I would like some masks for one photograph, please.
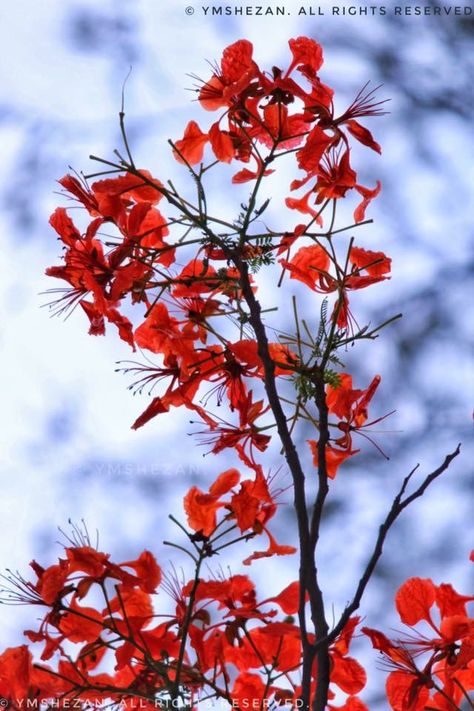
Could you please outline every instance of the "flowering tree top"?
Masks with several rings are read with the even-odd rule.
[[[136,391],[150,390],[151,399],[132,425],[136,429],[180,406],[190,410],[203,429],[199,432],[212,453],[236,452],[241,468],[227,467],[205,490],[193,485],[184,496],[185,523],[173,516],[185,543],[168,543],[188,555],[194,571],[190,578],[164,573],[149,549],[133,560],[118,563],[92,545],[86,529],[76,528],[57,564],[45,568],[33,560],[34,582],[12,572],[6,575],[5,601],[34,604],[46,609],[38,628],[25,632],[30,642],[42,648],[39,661],[25,644],[0,654],[0,692],[13,710],[21,709],[27,700],[41,699],[47,706],[77,699],[81,706],[112,705],[193,708],[212,698],[242,711],[287,705],[317,711],[367,711],[359,695],[366,683],[366,671],[348,651],[361,618],[355,614],[382,553],[388,532],[404,509],[421,496],[459,454],[459,446],[432,472],[415,484],[416,467],[404,478],[382,523],[358,581],[353,582],[345,609],[328,616],[328,592],[321,587],[319,543],[330,482],[359,451],[356,435],[368,439],[369,410],[381,380],[376,373],[366,387],[356,386],[343,361],[348,347],[363,339],[372,340],[399,314],[376,326],[361,325],[353,312],[352,293],[390,279],[391,258],[360,243],[350,234],[368,222],[366,212],[382,185],[362,186],[350,159],[354,141],[380,154],[380,146],[359,119],[383,115],[383,104],[366,85],[342,114],[335,113],[332,89],[321,81],[322,49],[312,38],[290,39],[288,67],[263,71],[254,60],[252,43],[243,39],[227,47],[208,81],[196,79],[199,104],[217,120],[189,121],[181,138],[170,143],[175,159],[182,164],[193,193],[136,165],[127,136],[123,106],[119,116],[124,149],[112,160],[96,158],[103,171],[87,176],[66,175],[59,181],[69,198],[85,210],[87,225],[79,230],[64,206],[56,209],[50,220],[64,247],[63,262],[46,273],[65,282],[52,307],[61,314],[80,305],[89,322],[89,334],[102,336],[110,323],[133,351],[145,352],[145,360],[122,363],[121,369],[134,375]],[[369,626],[362,629],[390,667],[386,695],[394,711],[459,710],[473,687],[474,625],[467,608],[473,598],[427,579],[411,578],[397,592],[396,603],[402,622],[412,628],[410,636],[393,640]],[[203,564],[229,546],[250,545],[262,535],[267,543],[244,557],[243,564],[299,552],[298,577],[282,590],[267,589],[261,596],[248,574],[203,576]],[[278,441],[291,476],[297,547],[276,539],[270,528],[281,494],[260,458],[274,436]],[[247,201],[216,212],[211,206],[208,175],[221,164],[232,166],[232,184],[249,184]],[[287,186],[285,218],[268,216],[271,197],[264,191],[271,173]],[[290,312],[272,323],[275,291],[287,278],[297,287]],[[338,226],[340,200],[350,201],[353,223]],[[163,611],[159,590],[172,596],[174,611]],[[296,446],[298,434],[308,438],[306,451]],[[429,635],[418,631],[420,622],[429,625]]]

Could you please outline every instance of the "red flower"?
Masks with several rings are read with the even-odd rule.
[[[368,407],[381,381],[380,375],[375,376],[366,390],[352,390],[352,376],[342,373],[340,377],[340,384],[337,388],[327,385],[327,404],[329,411],[341,419],[337,426],[344,434],[334,442],[338,445],[348,450],[352,448],[352,433],[357,431],[362,434],[361,429],[374,423],[367,423],[368,415]]]
[[[430,579],[411,578],[400,587],[396,596],[397,609],[403,622],[411,627],[421,622],[427,623],[436,635],[432,638],[413,629],[409,637],[393,641],[375,629],[363,628],[363,632],[369,636],[374,647],[382,653],[392,670],[387,679],[387,695],[394,711],[420,711],[428,705],[432,708],[447,709],[445,705],[446,695],[456,703],[462,698],[463,689],[468,690],[474,687],[474,680],[471,669],[474,658],[474,621],[467,617],[465,604],[474,598],[460,595],[449,586],[435,586]],[[432,691],[440,679],[443,685],[445,696],[437,692],[432,696]],[[436,604],[441,618],[438,626],[433,617],[433,608]]]
[[[217,511],[226,504],[220,500],[222,496],[230,491],[240,481],[240,473],[235,469],[229,469],[221,474],[211,486],[208,493],[203,492],[194,486],[189,490],[184,499],[184,508],[187,515],[188,525],[195,531],[200,531],[204,535],[208,537],[213,533],[217,525],[216,518]]]
[[[263,701],[267,695],[267,688],[259,675],[243,671],[238,676],[235,681],[231,692],[231,696],[233,703],[238,709],[257,708],[255,709],[263,708]]]
[[[216,513],[224,504],[219,501],[219,497],[204,493],[195,486],[189,490],[184,499],[184,508],[187,515],[188,525],[194,530],[200,532],[207,537],[211,536],[217,526]]]
[[[0,656],[0,693],[3,698],[15,704],[14,708],[17,708],[17,703],[26,699],[29,695],[31,675],[33,667],[32,662],[32,656],[26,645],[7,649]]]
[[[352,385],[352,377],[348,374],[343,373],[339,375],[340,384],[336,387],[328,385],[326,389],[326,401],[329,412],[336,415],[340,420],[337,427],[345,433],[334,441],[337,447],[330,444],[325,445],[327,477],[334,478],[340,465],[348,458],[358,453],[359,450],[352,450],[352,432],[357,431],[364,427],[368,417],[367,408],[380,382],[380,376],[375,376],[366,390],[353,390]],[[319,463],[318,441],[308,440],[313,456],[313,463],[317,467]]]
[[[217,160],[226,163],[230,163],[234,156],[236,151],[234,144],[233,136],[230,131],[221,130],[218,121],[211,126],[208,135],[211,146]]]
[[[350,251],[349,257],[350,261],[353,266],[352,272],[348,277],[346,281],[346,287],[352,289],[363,288],[371,284],[387,279],[391,269],[391,259],[386,257],[383,252],[375,252],[357,247],[353,246]],[[360,274],[366,270],[367,275]]]
[[[59,625],[59,629],[62,633],[70,642],[77,643],[82,642],[93,643],[97,641],[103,629],[103,615],[93,608],[79,606],[73,598],[68,607],[68,611],[61,616]]]
[[[199,100],[204,109],[212,111],[224,107],[228,107],[237,102],[240,96],[248,87],[253,78],[258,74],[258,68],[252,58],[253,46],[248,40],[239,40],[225,49],[221,60],[220,67],[207,83],[203,85],[200,91]]]
[[[162,353],[165,357],[172,356],[176,356],[182,359],[189,359],[192,355],[194,351],[193,339],[189,334],[185,335],[180,327],[179,321],[170,315],[168,310],[164,303],[158,302],[151,310],[144,323],[139,326],[135,332],[135,338],[137,345],[155,353]]]
[[[279,261],[290,273],[290,278],[301,281],[314,291],[318,291],[321,287],[322,280],[326,277],[330,262],[329,256],[325,249],[319,245],[313,245],[300,248],[290,262],[283,259]]]
[[[329,478],[335,478],[339,466],[350,457],[358,453],[360,451],[358,450],[339,449],[326,444],[326,471]],[[319,464],[318,442],[313,440],[308,440],[313,457],[313,465],[317,468]]]
[[[139,175],[128,173],[114,178],[110,178],[98,181],[92,184],[92,191],[97,199],[100,213],[103,214],[102,211],[107,204],[112,204],[114,198],[118,198],[123,202],[132,201],[136,203],[143,202],[148,202],[154,204],[158,203],[163,197],[161,190],[163,186],[159,180],[153,177],[149,171],[141,169],[136,171]]]
[[[316,175],[319,171],[319,165],[328,148],[333,144],[334,138],[326,134],[320,126],[316,125],[310,132],[305,142],[304,147],[299,150],[296,154],[299,168],[303,170],[310,175]]]
[[[294,554],[297,550],[294,546],[278,544],[273,536],[266,527],[263,527],[269,541],[269,545],[267,549],[263,551],[257,551],[252,554],[243,561],[244,565],[250,565],[255,560],[262,558],[275,556],[290,555]]]
[[[367,408],[377,389],[381,381],[380,375],[375,376],[366,390],[354,390],[352,387],[352,376],[345,373],[339,374],[339,383],[337,387],[330,385],[327,386],[327,395],[326,399],[329,412],[333,413],[342,420],[350,427],[360,427],[365,423],[368,417]],[[347,429],[344,426],[339,429]]]
[[[135,570],[136,579],[136,583],[145,593],[155,593],[161,581],[161,570],[153,554],[149,551],[145,550],[141,554],[138,559],[122,563],[119,567],[128,567]]]
[[[319,71],[323,63],[323,52],[321,47],[317,42],[310,38],[302,36],[294,39],[290,39],[288,43],[293,56],[293,60],[286,74],[290,74],[293,68],[309,67],[315,72]]]
[[[291,583],[279,593],[279,595],[269,598],[261,603],[262,604],[269,602],[274,602],[278,604],[285,614],[290,615],[297,613],[299,608],[300,585],[298,581],[296,581]]]
[[[209,135],[203,133],[195,121],[190,121],[185,130],[183,138],[175,142],[175,157],[178,162],[184,163],[188,163],[192,165],[202,162],[203,156],[204,148],[209,139]]]

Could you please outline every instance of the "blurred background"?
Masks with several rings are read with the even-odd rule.
[[[133,67],[126,89],[127,123],[137,163],[162,177],[177,169],[165,145],[168,137],[178,138],[190,117],[206,122],[187,87],[193,85],[188,73],[209,77],[209,62],[220,58],[223,47],[244,36],[253,41],[260,66],[285,65],[288,60],[287,39],[302,34],[313,37],[325,47],[324,81],[335,88],[340,108],[345,108],[365,83],[380,84],[379,98],[391,98],[389,116],[366,122],[384,149],[382,158],[364,149],[357,161],[361,183],[371,185],[380,177],[384,191],[369,210],[375,224],[358,233],[359,243],[369,249],[382,249],[393,258],[392,279],[358,296],[357,308],[374,324],[401,310],[405,316],[374,342],[348,353],[347,361],[358,387],[366,387],[376,372],[383,376],[373,416],[397,412],[381,424],[377,442],[391,459],[387,463],[369,442],[360,442],[364,454],[342,468],[335,482],[323,540],[324,584],[336,614],[349,598],[377,528],[403,476],[420,461],[421,473],[430,471],[461,441],[462,454],[443,477],[397,524],[388,540],[386,553],[369,588],[362,611],[368,626],[401,627],[393,612],[393,594],[400,583],[412,574],[452,583],[468,594],[471,581],[467,559],[473,544],[473,448],[472,436],[474,315],[473,186],[473,15],[407,16],[381,15],[377,4],[365,17],[358,2],[354,15],[332,15],[333,3],[322,0],[320,16],[298,15],[300,3],[286,0],[287,16],[207,17],[196,3],[193,16],[185,13],[185,3],[151,0],[73,0],[68,2],[20,0],[0,7],[0,36],[3,58],[0,68],[0,241],[0,286],[2,389],[1,425],[0,567],[26,570],[32,557],[47,565],[60,553],[58,528],[84,518],[91,531],[99,530],[101,546],[122,561],[150,547],[164,566],[171,555],[160,542],[171,535],[166,513],[178,510],[183,494],[193,482],[206,488],[210,476],[227,468],[230,459],[205,457],[188,436],[188,413],[157,419],[136,433],[129,426],[148,403],[127,391],[128,380],[115,372],[115,362],[131,354],[112,332],[107,338],[88,338],[86,319],[78,310],[64,323],[40,307],[49,300],[42,292],[57,285],[43,276],[45,267],[58,262],[61,249],[48,222],[50,212],[63,201],[55,181],[72,168],[92,172],[89,153],[108,157],[120,143],[118,120],[123,80]],[[0,606],[1,647],[22,642],[21,630],[33,620],[36,611]],[[373,709],[384,707],[376,665],[365,641],[360,643],[369,665],[369,685],[363,698]],[[296,560],[286,559],[253,565],[255,578],[280,570],[282,585],[296,577]],[[291,509],[284,506],[279,517],[280,539],[291,531]],[[230,199],[226,184],[218,184],[222,200]],[[240,561],[230,562],[235,573]]]

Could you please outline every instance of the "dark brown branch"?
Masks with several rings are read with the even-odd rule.
[[[358,608],[368,583],[382,554],[385,541],[389,531],[403,510],[409,506],[413,501],[422,496],[430,485],[449,467],[451,463],[460,453],[460,443],[453,452],[447,455],[441,465],[426,477],[417,489],[410,495],[403,498],[407,487],[414,473],[418,469],[418,465],[405,477],[398,493],[379,531],[372,554],[360,579],[352,601],[345,609],[339,621],[326,639],[329,643],[336,639],[347,623],[350,617]]]
[[[303,673],[302,698],[305,708],[309,707],[311,671],[314,659],[314,651],[307,639],[304,611],[304,594],[308,591],[312,619],[315,624],[318,636],[326,636],[328,627],[324,627],[324,610],[322,606],[322,596],[317,583],[317,572],[315,567],[313,549],[310,538],[308,514],[305,493],[305,477],[297,451],[289,430],[287,421],[276,386],[275,377],[275,365],[270,355],[267,334],[261,318],[261,307],[254,294],[250,282],[247,264],[243,261],[238,253],[233,253],[232,259],[240,274],[242,291],[249,310],[249,321],[254,331],[258,347],[258,353],[264,367],[264,384],[267,395],[294,484],[294,500],[300,545],[300,562],[299,575],[301,599],[299,614],[299,620],[302,633],[303,655]]]
[[[194,606],[196,594],[200,581],[200,571],[202,563],[206,555],[203,548],[201,549],[199,558],[196,564],[193,585],[190,592],[188,605],[181,630],[181,642],[176,667],[175,678],[173,692],[173,698],[178,699],[181,681],[181,673],[184,661],[189,630],[192,621],[194,610]]]
[[[329,439],[328,414],[323,370],[315,373],[316,383],[316,404],[319,416],[318,465],[318,490],[312,514],[310,532],[310,544],[314,561],[316,558],[316,550],[319,538],[320,528],[324,506],[329,491],[326,454],[326,446]],[[317,678],[316,691],[313,704],[314,711],[322,711],[326,708],[330,678],[329,644],[322,642],[317,649]],[[323,640],[327,637],[329,628],[326,618],[324,600],[318,581],[316,567],[316,578],[315,583],[317,598],[317,603],[313,620],[318,638]]]

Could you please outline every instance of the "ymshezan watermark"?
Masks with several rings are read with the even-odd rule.
[[[214,17],[244,16],[261,17],[283,17],[291,15],[298,16],[323,16],[327,15],[338,16],[398,16],[429,17],[470,16],[474,14],[473,6],[468,4],[414,4],[386,5],[346,4],[320,5],[304,4],[296,7],[287,5],[231,4],[219,4],[205,5],[190,5],[185,8],[185,14],[189,16],[196,14],[209,18]]]
[[[138,478],[146,479],[172,477],[198,477],[203,473],[203,469],[199,466],[194,464],[177,464],[174,462],[145,463],[116,461],[100,461],[98,462],[85,462],[70,468],[79,476],[98,476],[101,480],[108,479],[117,480],[118,482],[129,479],[134,480]]]
[[[86,700],[61,698],[62,699],[37,698],[35,699],[20,699],[12,700],[19,709],[51,709],[55,708],[68,709],[91,709],[110,708],[110,702],[102,699],[90,699]],[[293,708],[300,708],[303,704],[303,699],[290,700],[286,699],[278,701],[266,699],[262,701],[257,698],[241,698],[233,699],[231,704],[217,699],[194,700],[194,704],[201,708],[209,707],[214,709],[220,707],[228,709],[229,707],[249,710],[262,708],[269,708],[270,705],[288,709]],[[114,707],[130,711],[130,709],[149,709],[151,704],[158,709],[180,709],[185,708],[182,699],[165,700],[161,699],[150,700],[137,698],[114,702]],[[7,708],[10,702],[6,698],[0,697],[0,708]]]

